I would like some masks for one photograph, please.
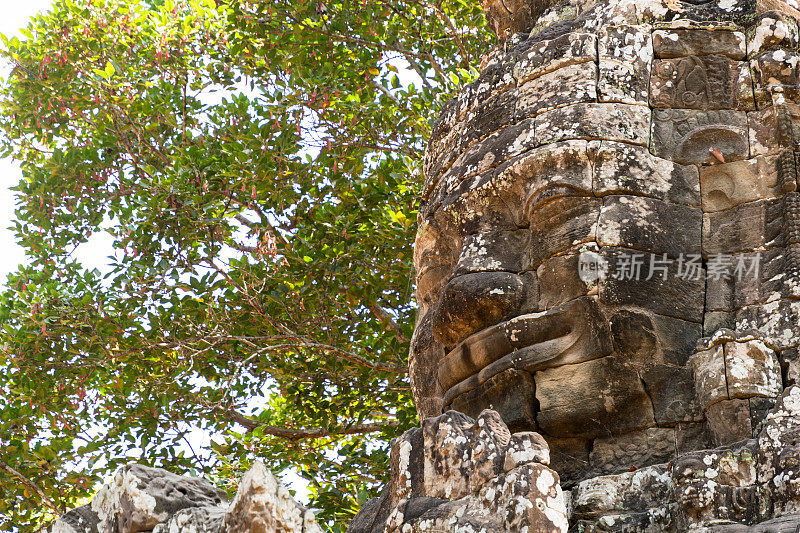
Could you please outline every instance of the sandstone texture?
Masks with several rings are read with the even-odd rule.
[[[380,497],[367,503],[348,529],[349,533],[394,533],[456,531],[466,533],[491,532],[566,532],[568,528],[566,502],[560,486],[558,474],[549,467],[549,446],[539,434],[531,432],[511,433],[496,411],[484,410],[476,420],[452,410],[440,416],[426,419],[420,428],[410,430],[391,444],[391,481]]]
[[[108,483],[96,494],[91,503],[71,511],[41,530],[42,533],[136,533],[141,532],[166,533],[322,533],[312,513],[296,502],[286,488],[259,461],[241,479],[235,499],[228,504],[226,494],[203,479],[179,476],[162,469],[130,464],[117,471],[112,482]]]
[[[550,450],[548,468],[557,471],[572,531],[795,531],[800,456],[794,436],[800,414],[793,400],[800,369],[800,197],[797,166],[800,158],[800,12],[796,3],[782,0],[725,0],[681,1],[575,0],[567,2],[485,2],[488,20],[502,42],[483,57],[480,76],[443,107],[426,150],[415,254],[419,315],[410,351],[411,384],[423,428],[441,415],[455,421],[457,411],[481,419],[492,408],[513,434],[538,434]],[[446,481],[457,496],[435,492],[433,484],[413,497],[437,498],[444,510],[480,491],[467,477]],[[420,465],[444,451],[424,442]],[[383,501],[396,510],[398,485],[390,485]],[[384,527],[422,527],[406,515]],[[482,488],[503,482],[499,471],[492,482],[481,478]],[[473,500],[458,518],[484,506]],[[436,531],[459,530],[438,523]]]

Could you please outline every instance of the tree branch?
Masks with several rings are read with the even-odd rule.
[[[17,478],[27,487],[38,495],[48,507],[50,507],[59,517],[64,514],[47,495],[32,481],[6,463],[0,460],[0,468],[12,476]]]
[[[324,351],[349,362],[377,370],[382,371],[400,374],[408,374],[408,366],[372,361],[352,352],[346,351],[331,345],[306,341],[302,339],[294,339],[297,341],[288,343],[268,346],[258,349],[253,355],[270,351],[285,349],[300,348],[318,349]]]
[[[409,339],[405,334],[399,324],[396,323],[390,314],[377,303],[376,303],[369,307],[369,309],[386,327],[393,331],[401,342],[406,343],[411,341]]]
[[[320,438],[329,436],[367,434],[376,432],[387,426],[395,427],[399,425],[399,422],[395,420],[389,420],[383,423],[377,423],[363,424],[333,429],[319,428],[294,429],[269,425],[258,422],[232,409],[221,412],[227,419],[243,426],[250,432],[258,428],[265,433],[274,436],[294,440]]]

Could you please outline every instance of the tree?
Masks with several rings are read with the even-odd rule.
[[[310,481],[314,506],[332,531],[339,531],[387,476],[387,441],[416,423],[405,364],[414,315],[411,243],[415,229],[415,197],[421,185],[421,153],[440,104],[476,75],[473,66],[488,42],[478,6],[458,0],[287,0],[215,2],[211,0],[57,0],[51,12],[34,18],[21,39],[5,39],[1,53],[14,69],[2,86],[3,152],[21,161],[24,178],[19,185],[15,230],[31,262],[10,277],[1,298],[0,409],[0,523],[25,530],[83,501],[118,465],[131,460],[205,474],[227,489],[256,456],[279,473],[291,465]],[[89,270],[76,259],[76,249],[101,242],[112,250],[108,270]],[[214,435],[208,446],[191,446],[193,428]]]

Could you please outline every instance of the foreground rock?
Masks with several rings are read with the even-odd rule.
[[[114,480],[99,491],[91,503],[71,511],[41,530],[42,533],[135,533],[139,532],[170,533],[322,533],[312,513],[296,502],[288,491],[261,462],[257,462],[243,477],[234,500],[229,504],[225,493],[202,479],[179,476],[162,469],[133,464],[126,465],[115,474]]]
[[[391,481],[381,496],[367,503],[348,529],[348,533],[415,533],[438,531],[457,531],[462,533],[495,532],[566,532],[568,528],[565,500],[560,487],[558,474],[549,467],[549,449],[542,436],[532,432],[511,433],[495,411],[486,410],[475,420],[454,410],[424,421],[421,428],[412,429],[393,442],[391,453]]]

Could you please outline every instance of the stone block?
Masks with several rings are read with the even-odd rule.
[[[732,444],[752,437],[752,427],[750,415],[750,407],[748,399],[726,399],[709,405],[706,409],[706,417],[708,426],[714,440],[714,444],[720,446]]]
[[[535,418],[535,387],[533,379],[529,373],[513,369],[508,369],[493,376],[483,383],[479,383],[476,387],[454,397],[445,408],[463,412],[469,416],[476,417],[484,410],[490,408],[499,412],[512,431],[527,431],[536,429]]]
[[[702,219],[702,213],[699,208],[669,203],[646,197],[622,195],[613,195],[604,198],[597,227],[597,241],[600,246],[626,247],[659,255],[666,254],[670,257],[677,258],[682,254],[697,255],[701,252],[700,243]]]
[[[777,154],[785,150],[793,150],[797,148],[800,140],[800,104],[787,102],[780,105],[774,105],[758,111],[748,113],[750,153],[752,157],[759,155]]]
[[[669,202],[694,206],[700,206],[700,185],[697,167],[678,164],[653,156],[647,148],[623,143],[602,141],[595,153],[593,160],[595,172],[594,193],[599,196],[606,196],[612,194],[628,194],[652,197]]]
[[[599,75],[597,80],[599,101],[646,105],[648,104],[648,89],[653,51],[649,26],[614,25],[600,29],[598,45]]]
[[[515,315],[525,299],[525,288],[519,275],[501,271],[471,273],[455,277],[448,282],[444,289],[438,306],[435,310],[432,324],[434,337],[446,346],[452,347],[465,339],[469,336]]]
[[[597,222],[601,212],[602,200],[591,196],[566,196],[547,201],[531,201],[536,205],[531,206],[529,222],[531,228],[530,265],[536,269],[545,260],[553,255],[564,251],[577,244],[595,241],[596,237]]]
[[[618,103],[584,103],[551,110],[537,116],[535,120],[536,142],[540,145],[570,139],[587,139],[617,141],[646,146],[649,136],[650,110],[644,106]]]
[[[747,47],[749,56],[754,57],[767,50],[779,47],[787,47],[792,48],[798,46],[798,31],[797,22],[779,11],[767,11],[759,15],[758,23],[751,27],[748,32]]]
[[[718,161],[710,150],[718,151],[726,161],[745,159],[749,158],[748,118],[746,112],[729,110],[709,111],[678,109],[654,109],[653,120],[651,149],[656,156],[671,160],[683,164],[710,164]]]
[[[779,300],[763,304],[748,306],[736,311],[735,322],[738,331],[757,330],[764,339],[769,341],[770,345],[780,350],[797,346],[800,335],[800,326],[796,317],[800,316],[800,301],[792,300]]]
[[[596,63],[597,59],[597,36],[590,33],[568,33],[548,40],[542,40],[531,46],[520,55],[515,64],[513,72],[519,86],[529,80],[572,64],[589,62]]]
[[[615,247],[602,247],[601,254],[609,263],[610,275],[599,282],[599,301],[605,306],[633,306],[649,310],[659,315],[702,324],[703,316],[705,277],[705,269],[698,267],[696,275],[688,275],[685,267],[680,267],[680,260],[646,254],[638,250]],[[664,266],[666,273],[659,271],[657,261],[673,261]],[[653,276],[650,277],[650,262],[653,258]],[[655,300],[652,295],[659,295]],[[685,269],[679,272],[679,268]]]
[[[544,432],[557,437],[587,437],[608,436],[655,425],[651,404],[635,371],[612,356],[576,364],[570,364],[544,370],[535,374],[536,394],[541,408],[537,416],[537,423]]]
[[[452,182],[456,183],[484,172],[540,144],[534,135],[534,119],[528,119],[496,132],[472,145],[455,160],[449,167],[443,162],[436,161],[432,164],[427,176],[433,182],[441,181],[445,183]]]
[[[758,458],[758,481],[763,486],[768,497],[773,503],[773,516],[778,517],[800,513],[800,388],[794,384],[784,391],[777,404],[768,415],[758,440],[759,453]]]
[[[729,255],[747,253],[755,253],[759,250],[782,245],[783,215],[784,211],[782,199],[775,198],[745,203],[732,208],[721,211],[705,213],[703,217],[703,255],[708,258],[717,255]]]
[[[619,474],[598,476],[578,483],[572,491],[573,518],[591,518],[603,515],[637,512],[660,507],[668,501],[673,490],[672,481],[665,464],[640,468],[636,470]]]
[[[647,429],[634,431],[615,437],[603,437],[595,439],[589,458],[592,473],[605,474],[616,473],[670,461],[676,455],[676,428],[663,428],[653,427]],[[608,510],[622,510],[620,507]]]
[[[709,405],[728,398],[725,367],[724,346],[716,345],[704,350],[700,350],[689,359],[694,375],[696,393],[702,408],[706,409]]]
[[[776,98],[781,98],[784,103],[788,100],[796,103],[794,88],[800,84],[800,69],[798,65],[800,55],[794,50],[777,49],[763,52],[753,57],[750,61],[756,97],[759,109],[769,106],[775,103],[782,103]]]
[[[120,533],[132,533],[151,530],[170,518],[172,514],[182,509],[197,507],[215,507],[226,501],[226,494],[203,479],[182,477],[162,469],[133,464],[129,464],[117,471],[112,482],[104,486],[94,497],[91,504],[92,511],[98,516],[98,531],[114,531]]]
[[[673,28],[669,29],[658,29],[653,32],[653,45],[655,56],[661,59],[666,59],[706,55],[722,55],[734,60],[741,60],[745,57],[746,51],[745,36],[743,32],[724,28]]]
[[[730,447],[696,451],[678,457],[672,464],[672,477],[675,488],[675,493],[686,529],[699,528],[717,523],[752,523],[760,517],[760,490],[756,484],[756,441],[749,440]]]
[[[521,272],[528,268],[528,254],[520,252],[529,248],[530,232],[526,230],[517,230],[513,231],[500,230],[489,233],[478,233],[465,236],[453,277],[471,273],[504,271],[509,272]]]
[[[670,426],[680,422],[703,421],[702,409],[697,403],[695,396],[695,388],[691,370],[688,368],[659,364],[645,368],[642,375],[646,390],[652,402],[655,419],[659,425]]]
[[[459,121],[453,125],[448,134],[435,143],[431,143],[431,148],[426,152],[427,168],[431,170],[438,168],[447,168],[467,149],[475,143],[504,128],[515,122],[514,116],[517,104],[514,92],[501,92],[462,115]]]
[[[571,140],[563,142],[545,145],[514,158],[500,170],[496,181],[519,183],[523,193],[521,220],[515,221],[521,226],[530,224],[531,217],[535,216],[531,209],[539,202],[554,199],[561,196],[591,195],[593,179],[592,163],[588,155],[588,142],[581,140]]]
[[[595,102],[597,98],[597,67],[595,63],[589,62],[571,64],[531,79],[518,87],[515,94],[516,104],[515,120],[521,120],[539,115],[544,112],[560,107],[586,102]]]
[[[758,339],[745,342],[725,343],[725,365],[728,394],[730,398],[750,398],[754,397],[775,398],[780,394],[782,387],[779,362],[775,352]]]
[[[683,57],[674,59],[658,59],[653,62],[653,71],[650,83],[650,104],[655,107],[707,110],[720,109],[739,109],[747,111],[755,109],[752,81],[747,63],[742,61],[736,61],[722,55],[704,55]]]
[[[591,440],[576,437],[568,438],[561,438],[543,435],[550,448],[550,466],[558,472],[564,487],[572,487],[576,482],[585,478],[590,469],[589,462],[589,452]]]
[[[790,156],[788,163],[775,154],[770,156],[760,156],[753,159],[700,167],[700,181],[702,193],[703,211],[708,212],[722,211],[755,200],[778,197],[784,193],[783,186],[786,180],[795,178],[795,164]],[[787,174],[784,178],[783,173]]]

